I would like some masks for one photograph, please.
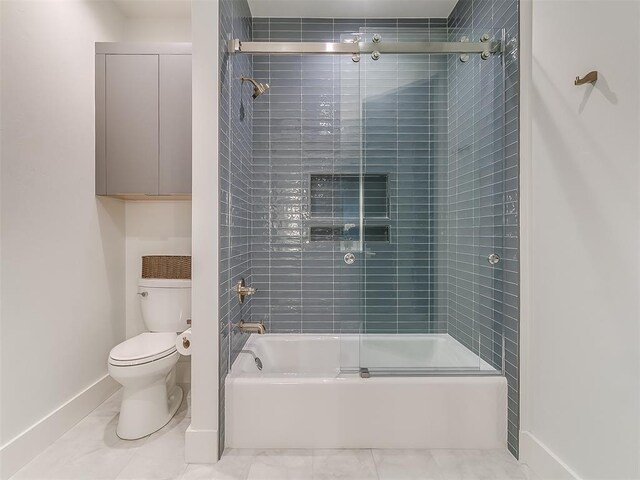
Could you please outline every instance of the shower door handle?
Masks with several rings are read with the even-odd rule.
[[[350,252],[344,255],[344,261],[347,265],[351,265],[355,263],[356,258],[354,254]]]

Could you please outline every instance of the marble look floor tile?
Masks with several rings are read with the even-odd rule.
[[[529,467],[528,465],[520,464],[520,467],[524,475],[527,480],[543,480],[536,476],[535,473]]]
[[[231,449],[225,451],[222,457],[218,463],[211,465],[189,465],[180,480],[246,480],[251,466],[255,457],[256,452],[252,450],[241,450]]]
[[[175,480],[181,478],[187,467],[183,459],[177,459],[173,456],[168,458],[156,457],[152,457],[136,454],[126,465],[117,476],[115,480]]]
[[[216,465],[216,471],[214,477],[215,480],[244,480],[248,478],[249,472],[258,451],[245,449],[227,449],[220,460]]]
[[[164,428],[152,435],[138,440],[130,441],[118,438],[116,432],[121,395],[120,390],[102,404],[88,416],[61,437],[42,453],[12,477],[12,480],[29,479],[47,480],[68,479],[106,479],[113,480],[122,474],[127,478],[143,479],[140,464],[153,465],[152,458],[161,458],[166,460],[166,464],[177,465],[178,478],[186,466],[184,462],[184,432],[190,421],[186,417],[187,408],[185,404],[179,408],[179,412]],[[128,477],[122,473],[128,471],[134,473]],[[137,458],[141,459],[132,463]]]
[[[191,422],[191,418],[173,418],[166,426],[148,437],[146,442],[136,450],[137,455],[156,458],[172,458],[184,460],[185,432]]]
[[[122,389],[120,389],[106,400],[93,411],[90,415],[91,417],[98,416],[104,416],[113,417],[119,413],[122,399]]]
[[[114,478],[134,456],[137,449],[144,445],[147,438],[131,442],[119,439],[115,432],[117,421],[117,415],[110,417],[104,413],[98,415],[91,415],[85,418],[21,470],[13,478],[17,479],[36,478],[41,479],[88,478],[89,473],[96,478]]]
[[[377,480],[378,476],[376,472],[376,468],[371,450],[367,449],[338,449],[336,450],[314,450],[313,455],[313,480],[320,480],[342,479],[346,480]]]
[[[70,455],[58,448],[44,453],[17,473],[11,479],[20,480],[32,479],[37,480],[45,480],[104,479],[114,480],[135,455],[133,450],[115,450],[97,449],[76,455]]]
[[[469,480],[526,480],[526,475],[522,468],[514,458],[507,451],[489,450],[433,450],[432,453],[439,468],[442,480],[456,480],[460,479]]]
[[[425,480],[440,479],[440,470],[433,456],[429,450],[414,450],[410,449],[390,450],[382,450],[374,449],[373,454],[378,474],[380,480]]]
[[[311,450],[266,450],[260,452],[255,456],[251,465],[247,479],[252,480],[309,480],[313,478],[313,455]]]
[[[215,464],[188,464],[183,474],[180,478],[180,480],[211,480],[215,478],[216,471],[215,470]]]
[[[149,436],[144,444],[135,450],[135,455],[119,474],[116,480],[139,480],[143,479],[164,480],[172,480],[180,478],[186,469],[184,457],[185,432],[190,423],[190,418],[186,417],[186,402],[183,403],[178,412],[166,426]]]

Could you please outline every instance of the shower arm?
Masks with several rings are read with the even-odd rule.
[[[255,88],[260,88],[260,84],[255,80],[252,78],[244,76],[241,76],[240,78],[242,82],[248,81],[249,82],[253,84]]]

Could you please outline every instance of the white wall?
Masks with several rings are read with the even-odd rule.
[[[130,338],[147,330],[142,318],[137,290],[138,281],[141,276],[141,257],[145,255],[191,255],[191,202],[185,201],[165,202],[134,201],[126,203],[126,337]]]
[[[541,479],[571,475],[591,479],[640,478],[640,38],[640,1],[589,1],[537,0],[533,1],[531,82],[526,77],[527,68],[523,69],[525,104],[530,101],[530,109],[523,112],[525,128],[531,115],[530,137],[523,144],[523,250],[523,318],[522,460],[530,462]],[[595,86],[573,86],[574,77],[598,69],[601,78]],[[526,43],[522,62],[528,60]]]
[[[191,25],[190,18],[145,18],[135,17],[125,19],[123,40],[128,41],[135,41],[146,42],[151,41],[174,42],[191,42]]]
[[[78,1],[6,1],[1,1],[1,73],[2,147],[1,230],[2,265],[1,320],[1,417],[0,442],[3,446],[3,477],[12,464],[5,456],[5,448],[11,440],[107,374],[107,353],[125,336],[124,303],[125,210],[122,202],[94,197],[94,41],[116,41],[122,34],[120,13],[108,2]]]

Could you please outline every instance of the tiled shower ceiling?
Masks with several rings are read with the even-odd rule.
[[[458,1],[456,0],[340,0],[248,0],[253,17],[290,18],[423,18],[447,18]]]

